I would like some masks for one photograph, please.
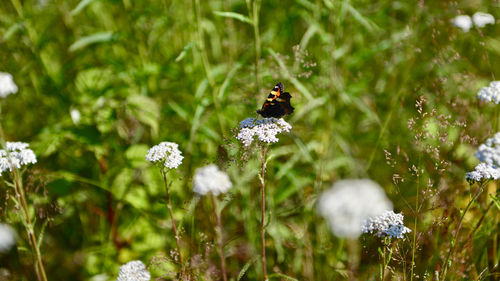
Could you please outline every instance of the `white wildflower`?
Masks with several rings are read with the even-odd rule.
[[[81,119],[81,114],[79,110],[75,109],[71,109],[70,111],[70,115],[72,120],[75,125],[78,125]]]
[[[11,94],[13,94],[17,93],[18,89],[18,88],[13,79],[12,75],[8,73],[0,72],[0,98],[5,98]]]
[[[6,224],[4,224],[0,223],[0,253],[6,252],[16,244],[17,237],[15,232],[13,228]]]
[[[477,12],[472,16],[472,20],[475,26],[481,28],[488,24],[493,24],[495,23],[495,19],[493,15],[486,13],[481,12]]]
[[[461,29],[465,32],[468,32],[472,26],[472,21],[470,16],[466,15],[458,15],[460,16],[456,16],[453,20],[452,18],[452,24],[457,27]]]
[[[229,176],[224,172],[219,170],[217,166],[212,164],[198,169],[197,170],[194,177],[194,192],[200,195],[204,195],[210,192],[217,196],[222,193],[226,193],[232,186]]]
[[[480,161],[492,166],[500,167],[500,131],[491,138],[487,139],[485,143],[480,145],[476,153],[475,152],[475,157]]]
[[[178,148],[178,144],[171,142],[163,142],[150,148],[146,156],[146,160],[155,163],[160,163],[169,169],[174,169],[178,167],[182,163],[183,157],[180,150]]]
[[[131,261],[120,267],[118,276],[117,281],[149,281],[151,278],[150,274],[143,263],[141,261],[135,260],[137,261]]]
[[[403,220],[404,218],[402,214],[395,214],[393,210],[389,210],[378,216],[366,219],[362,227],[362,233],[375,233],[379,237],[399,238],[403,238],[403,234],[411,232],[411,230],[405,226]]]
[[[21,142],[6,142],[6,148],[0,150],[0,175],[7,170],[11,171],[15,168],[20,168],[24,165],[35,164],[37,161],[35,153],[29,148],[29,144]]]
[[[497,105],[500,101],[500,81],[494,81],[490,83],[488,87],[483,87],[478,93],[478,98],[483,101],[489,102],[493,101]]]
[[[289,132],[293,127],[283,119],[267,118],[257,120],[254,118],[248,118],[239,123],[240,130],[236,138],[242,142],[244,146],[248,146],[252,144],[256,136],[259,141],[265,143],[275,143],[280,140],[275,136],[280,133]]]
[[[496,166],[485,163],[481,163],[476,166],[474,171],[466,173],[466,179],[472,181],[477,181],[477,182],[490,179],[495,180],[500,178],[500,169]]]
[[[318,201],[318,211],[328,222],[334,234],[340,237],[358,238],[361,233],[363,222],[370,217],[377,216],[388,210],[392,210],[392,203],[386,196],[384,191],[378,184],[371,180],[367,179],[361,179],[357,180],[341,180],[334,183],[331,189],[324,192],[320,197]]]

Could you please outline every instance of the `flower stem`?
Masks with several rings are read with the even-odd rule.
[[[412,242],[412,258],[410,272],[410,280],[413,281],[414,272],[415,264],[415,251],[417,246],[416,244],[417,230],[418,222],[419,204],[420,182],[420,166],[422,154],[422,152],[420,152],[418,157],[417,176],[416,198],[415,208],[414,215],[415,216],[414,221],[413,241]]]
[[[255,68],[254,70],[256,86],[256,94],[258,94],[260,90],[261,86],[260,67],[261,48],[261,44],[259,26],[259,16],[260,10],[261,0],[246,0],[247,8],[249,12],[249,15],[252,20],[252,24],[254,33],[255,61]]]
[[[34,226],[32,223],[29,213],[28,203],[27,202],[17,169],[13,169],[14,180],[15,184],[15,190],[20,199],[21,204],[25,217],[25,225],[28,237],[33,249],[36,258],[37,264],[37,275],[39,280],[46,281],[48,280],[45,271],[40,250],[39,251],[38,242],[36,236],[34,232]]]
[[[227,281],[226,265],[225,261],[225,257],[223,247],[223,227],[221,221],[220,214],[218,210],[217,204],[215,196],[211,193],[210,195],[216,218],[216,219],[218,230],[218,242],[221,266],[223,281]]]
[[[450,257],[453,253],[455,250],[459,233],[461,229],[464,217],[472,204],[479,196],[480,195],[482,190],[483,190],[484,184],[481,184],[476,191],[473,197],[472,198],[468,203],[460,218],[458,227],[453,238],[452,243],[453,241],[453,245],[452,247],[448,253],[443,264],[443,266],[442,277],[438,279],[440,280],[446,280],[446,276],[448,267],[448,262]]]
[[[169,211],[173,227],[173,229],[176,241],[177,248],[179,256],[179,261],[183,270],[184,266],[182,256],[180,242],[180,238],[178,234],[177,228],[174,217],[172,207],[169,191],[168,184],[166,176],[166,171],[162,169],[163,170],[161,170],[166,190],[167,204]]]
[[[386,247],[384,244],[383,249],[382,263],[383,262],[382,268],[381,281],[384,281],[385,277],[386,261]]]
[[[265,183],[264,176],[265,178],[266,158],[266,147],[264,146],[262,147],[261,156],[261,164],[262,162],[261,171],[261,179],[260,177],[261,183],[261,237],[262,251],[261,255],[263,271],[263,276],[264,280],[267,280],[266,258],[265,243]]]
[[[196,21],[196,26],[198,41],[198,45],[199,45],[202,62],[207,78],[207,80],[212,88],[214,87],[215,83],[215,82],[212,77],[211,72],[211,67],[208,60],[208,57],[206,49],[203,38],[203,32],[201,24],[201,8],[200,1],[198,0],[194,0],[194,9]]]

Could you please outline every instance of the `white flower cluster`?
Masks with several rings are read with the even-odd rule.
[[[0,72],[0,98],[5,98],[11,94],[13,94],[17,93],[18,89],[18,88],[13,79],[12,75],[8,73]]]
[[[493,102],[492,101],[497,105],[500,101],[500,81],[494,81],[490,83],[488,87],[483,87],[478,93],[478,98],[483,101],[489,102]]]
[[[6,252],[16,244],[17,237],[15,232],[13,228],[6,224],[4,224],[0,223],[0,253]]]
[[[475,181],[480,181],[484,179],[491,179],[495,180],[500,178],[500,169],[493,165],[490,165],[486,163],[481,163],[476,166],[474,171],[466,173],[466,179],[474,182]]]
[[[480,145],[477,152],[475,153],[475,157],[482,162],[500,167],[500,131],[491,138],[487,139],[485,143]]]
[[[362,233],[375,233],[379,237],[399,238],[403,238],[403,234],[411,232],[411,230],[405,226],[403,220],[404,218],[402,214],[395,214],[393,210],[388,210],[379,216],[373,217],[368,218],[364,223],[362,227]]]
[[[479,181],[491,179],[495,180],[500,178],[500,131],[491,138],[487,139],[485,143],[479,146],[475,156],[481,163],[476,166],[474,171],[466,173],[466,179],[470,181]]]
[[[194,192],[200,195],[205,195],[210,192],[217,196],[222,193],[226,193],[232,186],[229,176],[224,172],[219,170],[217,166],[212,164],[198,169],[197,170],[194,177]]]
[[[467,32],[472,28],[473,24],[477,26],[479,28],[483,28],[485,25],[490,24],[494,24],[495,22],[495,18],[490,14],[485,13],[481,12],[476,12],[471,19],[471,17],[467,15],[461,15],[457,16],[453,19],[452,20],[452,24],[461,29],[465,32]]]
[[[290,132],[292,126],[283,119],[267,118],[257,120],[254,118],[248,118],[239,123],[240,130],[236,138],[242,142],[246,146],[250,146],[257,136],[258,140],[264,143],[275,143],[280,140],[276,137],[277,134],[285,132]]]
[[[478,27],[481,28],[487,25],[488,24],[495,24],[495,19],[493,15],[481,12],[477,12],[473,15],[472,19],[473,23]]]
[[[457,27],[461,29],[466,32],[468,32],[472,26],[472,21],[470,16],[466,15],[459,15],[452,19],[452,24]]]
[[[150,274],[143,263],[141,261],[137,260],[138,261],[131,261],[120,267],[118,276],[117,281],[149,281],[151,278]]]
[[[159,144],[154,146],[149,149],[145,159],[153,163],[160,163],[169,169],[174,169],[178,167],[178,166],[182,164],[183,157],[180,150],[178,148],[178,144],[171,142],[162,142]]]
[[[365,220],[371,217],[377,216],[388,210],[392,210],[392,203],[386,196],[384,191],[378,184],[371,180],[367,179],[361,179],[357,180],[343,180],[335,182],[331,189],[324,192],[318,200],[318,212],[328,221],[333,233],[338,237],[358,238],[362,232],[362,226]]]
[[[7,170],[11,171],[15,168],[21,168],[21,166],[29,164],[33,164],[37,162],[36,156],[34,152],[29,148],[29,144],[21,142],[6,142],[6,148],[0,150],[0,175]]]

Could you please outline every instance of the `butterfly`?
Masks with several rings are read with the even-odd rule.
[[[257,113],[261,115],[265,118],[272,117],[279,118],[286,114],[290,114],[294,111],[294,107],[291,106],[290,101],[291,97],[290,93],[283,91],[283,85],[280,81],[273,89],[262,106],[261,110],[257,110]]]

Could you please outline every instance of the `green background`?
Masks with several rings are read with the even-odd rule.
[[[181,226],[184,254],[194,259],[192,266],[199,280],[219,280],[210,273],[219,268],[214,236],[215,219],[209,198],[194,198],[191,179],[196,168],[215,162],[228,172],[235,186],[228,195],[222,196],[228,273],[235,280],[243,268],[249,267],[242,280],[261,279],[259,223],[259,151],[243,149],[234,136],[239,122],[255,115],[270,90],[280,80],[291,94],[295,112],[285,118],[294,128],[272,145],[266,173],[268,213],[267,233],[268,272],[280,273],[301,280],[341,280],[353,275],[362,280],[378,280],[380,240],[364,235],[358,242],[336,238],[316,210],[316,198],[336,180],[347,178],[371,178],[382,185],[411,230],[418,229],[414,279],[430,279],[441,267],[457,227],[457,221],[472,193],[463,175],[478,163],[473,156],[478,145],[498,131],[498,106],[478,102],[477,91],[500,75],[500,36],[498,24],[464,32],[450,24],[453,16],[483,11],[500,18],[498,1],[392,1],[334,0],[261,1],[258,14],[252,1],[213,1],[51,0],[37,1],[3,0],[0,6],[0,71],[11,73],[20,92],[1,101],[2,124],[7,140],[29,142],[39,161],[25,172],[26,189],[37,220],[37,234],[44,228],[41,249],[49,280],[114,280],[121,264],[137,258],[147,264],[155,278],[176,270],[169,256],[175,246],[160,173],[144,159],[148,148],[164,140],[178,143],[185,158],[178,170],[170,173],[175,218]],[[496,185],[491,183],[466,217],[455,258],[448,275],[452,280],[488,279],[498,256],[498,209],[492,208],[472,237],[467,238],[491,200],[486,192],[495,193]],[[0,219],[15,226],[20,236],[18,250],[1,261],[17,280],[34,280],[31,254],[7,185],[2,185]],[[409,280],[413,233],[404,240],[394,241],[389,280]],[[81,120],[75,124],[69,115],[72,109],[81,112]]]

